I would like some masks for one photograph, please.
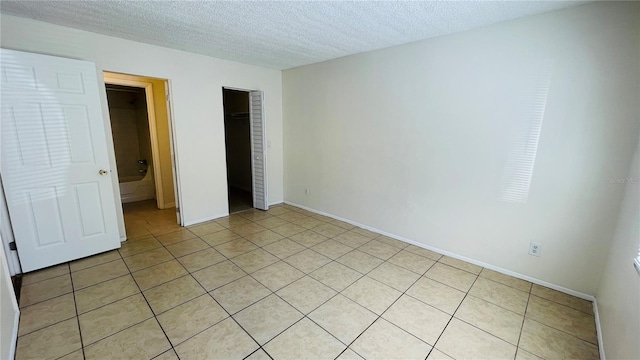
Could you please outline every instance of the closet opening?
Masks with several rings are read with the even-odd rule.
[[[250,93],[245,91],[223,88],[224,123],[225,131],[226,161],[229,214],[253,208],[253,190],[251,125],[250,116]]]

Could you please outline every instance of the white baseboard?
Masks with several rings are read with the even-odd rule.
[[[190,226],[209,221],[217,219],[224,217],[229,216],[229,213],[224,213],[226,214],[216,215],[209,217],[198,219],[190,221],[185,221],[185,224],[183,224],[184,228]]]
[[[593,304],[593,308],[595,319],[596,329],[597,333],[598,349],[599,347],[600,360],[606,360],[605,352],[604,350],[602,333],[599,314],[597,302],[597,299],[594,299]]]
[[[536,284],[550,288],[558,291],[590,301],[595,302],[595,297],[591,295],[580,292],[554,284],[493,265],[444,250],[431,246],[394,234],[383,231],[370,226],[358,223],[348,219],[343,218],[295,203],[287,201],[284,203],[294,206],[322,215],[351,224],[407,243],[423,248],[454,258],[474,264],[483,267]]]

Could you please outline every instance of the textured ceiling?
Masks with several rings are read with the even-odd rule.
[[[34,19],[93,32],[270,68],[285,69],[451,33],[458,32],[530,15],[582,4],[588,1],[429,1],[415,2],[393,1],[360,1],[356,2],[328,1],[313,2],[241,1],[2,1],[0,7],[2,13]]]

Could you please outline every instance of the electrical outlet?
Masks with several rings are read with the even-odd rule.
[[[529,250],[528,254],[534,256],[538,256],[539,258],[541,251],[541,244],[539,243],[534,242],[530,242]]]
[[[309,188],[305,188],[305,195],[310,195],[310,189]]]

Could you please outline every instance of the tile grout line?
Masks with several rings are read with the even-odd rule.
[[[438,342],[455,316],[455,315],[462,304],[466,298],[469,292],[479,277],[477,275],[473,282],[469,288],[470,289],[465,292],[465,295],[451,315],[451,317],[436,340],[433,345],[432,349],[430,350],[429,355],[430,355],[434,348],[435,349]],[[437,349],[438,351],[442,352],[441,350]],[[449,356],[449,355],[445,353],[445,354]]]
[[[526,320],[526,313],[528,309],[530,298],[531,300],[531,289],[530,289],[528,298],[527,299],[527,303],[525,307],[525,313],[523,316],[522,324],[521,325],[517,343],[516,346],[516,353],[514,356],[514,360],[516,358],[520,348],[520,340],[521,340],[524,327],[524,324]]]
[[[142,289],[136,280],[128,265],[124,261],[124,257],[118,252],[122,260],[129,271],[129,274],[138,288],[140,294],[145,301],[155,321],[160,328],[169,344],[171,350],[175,351],[173,344],[169,338],[166,332],[162,326],[151,306]],[[128,329],[150,319],[151,317],[144,320],[127,328]],[[165,350],[153,357],[156,357],[162,354],[168,350]],[[115,335],[115,333],[110,335],[111,336]],[[166,248],[161,242],[162,246]],[[178,262],[181,266],[183,265]],[[133,294],[136,295],[138,294]]]
[[[363,334],[385,314],[408,290],[418,282],[435,263],[430,266],[422,274],[402,292],[400,296],[393,301],[385,310],[380,313],[380,315],[376,314],[377,318],[370,324],[353,340],[347,345],[347,347],[338,357],[348,349],[354,352],[363,358],[363,356],[353,349],[351,347]],[[417,338],[420,341],[428,345],[430,345],[423,340],[418,338],[406,330],[399,327],[392,323],[388,322],[410,335]],[[388,261],[386,260],[380,264],[377,268]],[[369,273],[374,270],[373,268]],[[432,351],[430,349],[429,353]],[[426,357],[424,358],[428,357],[428,353]],[[384,319],[383,320],[388,321]]]

